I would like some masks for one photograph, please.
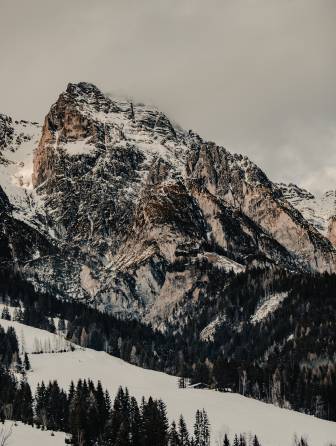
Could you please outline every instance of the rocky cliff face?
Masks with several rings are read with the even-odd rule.
[[[36,286],[50,282],[59,294],[88,299],[103,308],[122,315],[142,318],[163,327],[178,303],[200,298],[205,294],[210,275],[229,270],[237,272],[254,266],[329,271],[336,271],[336,253],[330,242],[292,206],[279,186],[273,184],[260,169],[245,157],[233,154],[211,142],[207,142],[191,131],[186,131],[171,123],[166,116],[154,108],[105,96],[91,83],[70,84],[51,108],[44,121],[39,140],[30,151],[30,182],[19,184],[17,195],[26,195],[30,204],[25,215],[25,224],[38,231],[43,239],[39,243],[54,251],[53,257],[45,251],[34,271],[40,278]],[[13,145],[13,136],[6,121],[0,128],[1,147]],[[14,174],[4,163],[2,169],[11,180]],[[14,149],[19,155],[29,151]],[[16,201],[7,194],[10,203]]]

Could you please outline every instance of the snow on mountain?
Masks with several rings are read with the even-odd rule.
[[[214,340],[214,336],[218,327],[222,324],[225,319],[224,317],[217,316],[214,320],[209,323],[200,333],[200,340],[207,342],[211,342]]]
[[[301,188],[294,184],[289,184],[279,183],[278,186],[286,199],[297,209],[299,210],[306,220],[320,231],[323,235],[328,236],[328,229],[330,218],[336,215],[336,190],[327,191],[323,195],[315,196],[306,190]]]
[[[250,322],[253,324],[257,324],[264,320],[276,310],[288,296],[287,291],[282,293],[274,293],[262,298],[259,303],[258,307],[255,312],[250,318]],[[223,315],[219,315],[206,326],[200,333],[200,340],[207,342],[213,342],[215,334],[219,327],[225,323],[226,319],[225,314]],[[238,330],[242,327],[238,326],[235,328]]]
[[[251,318],[251,323],[256,324],[260,322],[274,312],[282,303],[288,296],[288,293],[275,293],[268,296],[264,299]]]
[[[0,129],[2,129],[3,135],[0,134],[0,170],[1,186],[13,207],[13,216],[18,219],[33,225],[37,212],[41,212],[39,198],[35,193],[33,189],[32,179],[33,169],[33,156],[34,150],[37,146],[41,133],[41,125],[27,121],[13,121],[11,118],[4,115],[0,115]]]
[[[11,433],[5,446],[20,446],[24,445],[31,446],[64,446],[65,442],[66,435],[61,432],[54,432],[52,436],[52,431],[43,431],[39,429],[31,427],[20,422],[5,421],[4,425],[0,423],[0,445],[1,443],[1,439],[4,435],[8,435],[10,431]]]
[[[190,130],[183,130],[156,108],[104,95],[95,85],[81,82],[68,85],[51,107],[41,128],[35,124],[15,122],[2,115],[0,126],[0,211],[4,216],[0,234],[1,244],[7,248],[0,255],[7,264],[11,264],[42,291],[51,290],[60,297],[80,299],[119,316],[136,318],[163,328],[176,307],[192,295],[196,298],[205,294],[210,274],[232,270],[237,273],[251,267],[277,267],[300,271],[336,272],[336,250],[284,197],[263,171],[246,157],[231,153],[223,147],[202,138]]]
[[[130,392],[140,401],[142,396],[149,397],[162,398],[167,404],[168,415],[170,420],[175,419],[182,413],[185,417],[191,431],[192,430],[195,411],[199,408],[204,408],[208,413],[211,425],[212,445],[217,445],[226,431],[231,437],[235,432],[256,433],[262,444],[266,446],[291,446],[294,434],[305,436],[311,446],[325,446],[333,441],[336,437],[336,423],[326,421],[300,413],[280,408],[232,393],[223,393],[210,390],[184,389],[179,389],[177,377],[137,367],[105,353],[87,349],[79,348],[71,352],[59,353],[30,354],[29,358],[32,368],[27,375],[28,380],[34,390],[40,381],[46,382],[56,379],[63,388],[67,389],[72,379],[75,383],[80,378],[92,379],[96,383],[99,379],[114,397],[119,386],[127,386]],[[13,324],[18,333],[22,331],[27,344],[32,345],[35,338],[57,338],[57,336],[22,324],[0,320],[0,325]],[[46,445],[50,434],[37,431],[36,435],[44,435],[46,439]],[[35,430],[31,430],[31,435],[35,434]],[[15,442],[13,446],[21,443]],[[27,444],[40,444],[35,442]]]

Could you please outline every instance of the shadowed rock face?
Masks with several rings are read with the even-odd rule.
[[[34,153],[32,197],[42,206],[45,244],[57,248],[58,265],[49,265],[51,273],[47,277],[43,266],[43,278],[62,277],[51,282],[64,293],[92,300],[113,312],[143,318],[158,325],[168,318],[174,306],[188,297],[197,299],[205,291],[210,271],[232,269],[237,272],[253,266],[269,267],[276,266],[297,270],[336,271],[335,249],[286,199],[280,188],[272,183],[260,169],[245,157],[232,154],[224,148],[203,140],[191,131],[185,131],[172,124],[166,116],[152,107],[114,99],[104,95],[90,83],[69,84],[46,116],[38,145]],[[70,261],[72,265],[70,275],[66,268]],[[0,194],[0,204],[7,199]],[[77,287],[75,294],[67,291]]]

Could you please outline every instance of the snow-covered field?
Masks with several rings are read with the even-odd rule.
[[[231,435],[237,432],[253,433],[257,434],[263,446],[292,446],[294,434],[301,435],[307,438],[310,446],[327,446],[336,439],[336,423],[324,421],[314,417],[283,409],[235,394],[217,392],[209,390],[179,389],[177,385],[177,378],[166,374],[140,368],[129,364],[117,358],[110,356],[103,352],[99,352],[88,349],[78,349],[71,352],[50,354],[30,355],[32,370],[28,374],[28,379],[34,390],[38,382],[57,379],[61,387],[68,388],[72,379],[75,383],[79,378],[89,378],[95,381],[101,380],[104,387],[108,389],[112,398],[120,385],[128,387],[130,392],[139,399],[143,396],[161,398],[167,403],[168,414],[170,419],[177,419],[181,412],[185,417],[190,429],[192,429],[195,411],[199,408],[204,408],[208,413],[211,425],[212,437],[212,444],[216,445],[226,431]],[[28,346],[32,339],[39,338],[43,344],[45,338],[56,336],[46,332],[14,322],[0,320],[1,325],[13,325],[18,333],[22,332]],[[31,444],[25,442],[21,444]]]
[[[49,352],[56,352],[65,350],[68,351],[74,348],[80,348],[77,346],[72,344],[61,336],[53,334],[43,330],[21,324],[17,322],[0,319],[0,325],[6,329],[10,326],[14,327],[20,346],[21,354],[22,352],[33,353],[39,353],[40,351]]]
[[[0,423],[0,440],[2,437],[2,435],[6,434],[11,430],[11,434],[9,437],[6,446],[24,446],[22,445],[31,446],[63,446],[65,443],[66,434],[55,431],[54,436],[51,435],[51,431],[42,431],[38,429],[19,423],[15,426],[13,422],[9,421],[5,421],[4,425]],[[0,442],[1,445],[1,439]]]

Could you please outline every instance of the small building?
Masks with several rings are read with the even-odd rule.
[[[188,388],[199,389],[207,389],[210,387],[206,384],[201,382],[199,383],[197,383],[189,385]]]

